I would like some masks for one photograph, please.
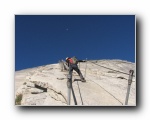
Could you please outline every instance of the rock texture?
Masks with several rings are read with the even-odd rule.
[[[117,60],[94,60],[88,63],[87,61],[86,78],[85,76],[86,81],[85,83],[81,82],[76,72],[73,72],[73,86],[71,98],[71,105],[98,106],[120,106],[124,105],[125,101],[128,83],[128,79],[129,75],[117,72],[118,71],[126,73],[129,73],[129,70],[135,70],[135,64],[127,61]],[[67,79],[68,71],[61,71],[61,68],[59,64],[51,64],[49,65],[41,66],[34,68],[27,69],[15,72],[15,97],[20,94],[24,95],[23,96],[21,102],[21,106],[31,106],[29,105],[36,106],[67,106]],[[132,81],[131,88],[130,92],[128,105],[132,106],[136,106],[136,80],[134,76]],[[85,74],[85,69],[86,63],[80,63],[80,69],[83,75]],[[97,66],[99,65],[104,66],[104,67]],[[105,67],[109,68],[111,69],[106,69]],[[117,71],[110,70],[112,69]],[[96,65],[92,63],[98,64]]]

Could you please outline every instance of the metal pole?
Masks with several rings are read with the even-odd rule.
[[[63,71],[63,64],[62,60],[60,61],[59,62],[61,67],[61,71]]]
[[[87,65],[87,57],[86,59],[86,65],[85,70],[84,79],[86,77],[86,73]]]
[[[66,64],[64,60],[63,62],[62,60],[63,64],[65,70],[69,70],[69,68]]]
[[[126,96],[125,105],[128,105],[128,102],[130,91],[132,80],[134,71],[132,70],[130,70],[129,73],[128,85],[127,92]]]
[[[70,105],[71,100],[71,96],[72,86],[72,82],[71,77],[72,76],[68,75],[67,88],[68,86],[68,95],[67,104]]]
[[[71,99],[71,88],[68,88],[68,105],[70,105]]]

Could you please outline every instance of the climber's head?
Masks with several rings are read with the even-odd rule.
[[[66,60],[70,59],[68,58],[70,57],[66,57]]]

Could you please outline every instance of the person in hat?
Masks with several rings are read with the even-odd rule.
[[[80,70],[81,69],[79,69],[77,64],[79,63],[77,62],[87,62],[84,60],[79,60],[75,57],[69,58],[71,57],[67,57],[66,60],[66,62],[69,68],[69,77],[70,75],[69,79],[72,79],[72,73],[74,69],[78,74],[80,77],[82,82],[86,82],[86,81],[83,76]]]

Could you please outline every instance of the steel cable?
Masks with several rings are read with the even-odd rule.
[[[129,75],[128,73],[123,72],[112,69],[98,64],[94,63],[90,61],[86,61],[92,63],[96,65],[110,70],[124,74]],[[133,77],[135,77],[134,74]]]

